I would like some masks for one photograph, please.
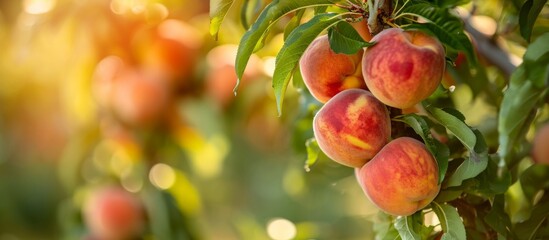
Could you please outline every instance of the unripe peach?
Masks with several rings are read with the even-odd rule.
[[[369,160],[374,157],[379,150],[389,141],[391,130],[390,120],[388,111],[385,106],[379,101],[368,91],[361,89],[348,89],[339,93],[327,102],[319,111],[314,118],[313,123],[314,134],[319,146],[325,154],[335,161],[347,166],[354,167],[361,167]]]
[[[105,187],[92,192],[90,198],[85,202],[83,212],[85,222],[92,235],[98,239],[132,239],[137,236],[143,230],[145,218],[142,204],[136,196],[118,187]]]
[[[545,164],[549,165],[549,130],[549,123],[544,125],[536,132],[533,142],[533,144],[531,154],[534,161],[535,162],[541,164]]]
[[[338,93],[346,89],[355,88],[366,88],[362,75],[360,64],[363,52],[361,49],[358,53],[352,55],[340,54],[336,54],[330,47],[327,34],[316,38],[306,50],[300,60],[300,68],[303,79],[306,86],[313,96],[319,101],[324,103]]]
[[[365,193],[372,202],[382,210],[388,214],[401,216],[407,216],[412,214],[428,205],[436,196],[441,188],[438,184],[438,166],[433,156],[427,149],[425,145],[417,140],[407,137],[402,137],[394,140],[389,143],[371,160],[362,167],[358,175],[360,185]]]
[[[387,105],[397,108],[403,109],[411,107],[430,96],[436,89],[440,83],[444,72],[445,64],[445,52],[443,47],[437,39],[420,31],[414,30],[406,31],[396,28],[393,28],[382,31],[371,40],[376,42],[375,46],[368,47],[364,53],[362,64],[362,69],[364,78],[369,90],[382,102]]]

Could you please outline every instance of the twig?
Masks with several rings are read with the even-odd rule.
[[[511,62],[509,54],[503,50],[494,42],[488,37],[483,34],[471,25],[469,17],[463,18],[465,25],[465,30],[470,33],[471,37],[473,38],[477,45],[477,49],[478,53],[487,59],[489,63],[495,66],[502,71],[507,79],[508,79],[517,66]]]

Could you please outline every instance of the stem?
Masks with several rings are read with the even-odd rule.
[[[369,13],[368,22],[369,29],[372,35],[375,35],[383,30],[385,24],[383,19],[390,16],[391,10],[391,0],[368,0]]]
[[[509,54],[500,48],[496,43],[486,36],[481,33],[471,25],[469,21],[469,17],[464,18],[465,26],[465,30],[470,33],[471,37],[474,39],[477,44],[477,49],[480,55],[484,56],[488,61],[502,71],[508,80],[511,74],[515,70],[516,66],[511,62]]]

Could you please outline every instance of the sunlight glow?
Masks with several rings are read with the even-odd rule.
[[[143,13],[146,9],[146,1],[142,0],[112,0],[110,6],[111,10],[113,13],[121,15],[125,14],[129,12],[136,14]]]
[[[275,65],[276,58],[274,57],[268,57],[264,59],[264,63],[263,68],[265,73],[270,77],[272,77],[274,73]]]
[[[174,169],[170,166],[166,164],[160,163],[158,163],[152,167],[149,177],[151,183],[160,189],[165,189],[163,190],[170,188],[175,183],[176,177]]]
[[[283,218],[277,218],[270,221],[267,226],[267,232],[270,238],[274,240],[289,240],[295,238],[297,231],[295,224],[288,220]]]
[[[24,11],[30,14],[43,14],[48,12],[52,10],[56,3],[56,0],[24,0],[23,3],[23,7]]]
[[[121,179],[121,183],[124,189],[125,189],[130,192],[136,193],[140,191],[141,190],[143,186],[143,182],[139,174],[137,174],[133,171],[130,169],[128,169],[122,173]]]
[[[479,31],[483,34],[487,36],[491,36],[495,34],[497,30],[497,22],[492,18],[488,16],[475,15],[470,18],[470,23]]]

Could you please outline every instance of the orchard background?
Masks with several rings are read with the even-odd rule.
[[[0,213],[0,240],[23,239],[450,239],[549,239],[549,152],[549,106],[549,8],[546,0],[499,0],[477,1],[460,0],[410,1],[260,0],[108,0],[86,1],[52,0],[0,1]],[[313,133],[313,118],[324,104],[316,100],[305,86],[298,62],[309,44],[320,35],[328,34],[332,51],[352,54],[377,43],[364,38],[364,29],[376,35],[384,28],[417,29],[437,38],[444,46],[445,70],[438,89],[413,109],[390,108],[392,139],[407,136],[422,141],[437,160],[440,191],[431,203],[413,215],[397,217],[381,212],[364,194],[353,169],[332,161],[319,148]],[[370,28],[356,28],[365,19],[369,19]],[[389,179],[379,179],[380,186]]]

